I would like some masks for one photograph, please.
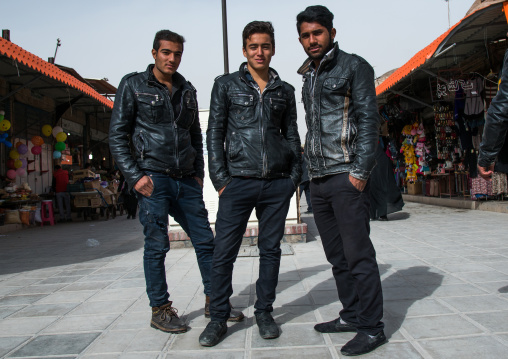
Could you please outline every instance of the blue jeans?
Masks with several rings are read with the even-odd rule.
[[[146,171],[147,175],[151,177],[154,185],[153,194],[148,198],[138,193],[139,205],[139,219],[144,228],[143,232],[145,236],[144,255],[144,268],[147,292],[152,307],[157,307],[168,303],[169,299],[165,268],[165,257],[170,248],[168,233],[168,215],[172,216],[180,225],[190,238],[194,247],[206,295],[210,295],[210,277],[214,246],[214,237],[208,219],[208,213],[204,205],[202,189],[194,178],[173,178],[160,173]]]
[[[229,318],[230,310],[229,299],[233,292],[232,285],[233,269],[252,210],[255,209],[259,224],[258,244],[260,257],[259,276],[256,285],[257,299],[254,306],[256,314],[273,311],[272,303],[275,301],[281,254],[280,243],[284,235],[285,222],[289,208],[291,198],[295,190],[292,180],[288,178],[264,179],[235,177],[226,187],[219,199],[219,207],[215,227],[216,233],[212,272],[212,288],[210,312],[212,321],[225,321]]]

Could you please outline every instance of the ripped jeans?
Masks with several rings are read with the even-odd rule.
[[[139,216],[140,221],[144,228],[143,232],[145,237],[144,254],[144,268],[147,292],[151,307],[157,307],[168,303],[169,299],[168,286],[166,281],[165,258],[170,248],[168,233],[168,215],[172,216],[180,225],[190,238],[194,247],[206,295],[210,295],[210,277],[214,246],[213,242],[214,238],[208,219],[208,213],[204,205],[202,189],[194,178],[173,178],[161,173],[145,171],[147,175],[151,177],[155,189],[150,197],[145,197],[137,193],[140,207]]]

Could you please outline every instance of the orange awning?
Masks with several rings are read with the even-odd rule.
[[[58,68],[57,66],[46,61],[15,44],[0,37],[0,54],[8,57],[44,75],[67,85],[96,100],[111,109],[113,108],[113,102],[101,95],[90,86],[80,81],[74,77]]]

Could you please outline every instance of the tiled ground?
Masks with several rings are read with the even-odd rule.
[[[310,243],[293,245],[295,255],[283,257],[275,311],[276,321],[281,325],[282,335],[278,339],[267,341],[260,338],[252,318],[259,259],[252,257],[239,258],[235,266],[233,306],[243,310],[248,318],[244,322],[230,325],[227,337],[215,348],[201,348],[196,340],[208,321],[202,315],[204,297],[194,254],[190,249],[171,250],[167,259],[168,281],[174,304],[192,329],[186,334],[170,335],[151,329],[148,324],[150,312],[144,289],[141,228],[138,222],[120,217],[112,221],[82,222],[18,231],[0,237],[0,358],[137,358],[340,358],[340,348],[353,334],[319,334],[312,329],[316,322],[335,318],[340,309],[330,268],[325,259],[312,217],[307,215]],[[378,255],[384,291],[386,332],[390,342],[364,358],[508,358],[508,214],[459,210],[408,203],[403,212],[391,215],[389,222],[372,222],[372,236]]]

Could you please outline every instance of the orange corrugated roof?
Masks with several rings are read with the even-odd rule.
[[[447,31],[440,36],[430,44],[415,55],[405,64],[399,68],[381,84],[376,87],[376,95],[380,95],[394,85],[399,81],[421,66],[429,59],[433,56],[436,50],[441,43],[450,33],[454,29],[464,21],[467,17],[471,16],[474,12],[473,12],[462,19],[456,24]]]
[[[91,87],[65,72],[61,70],[56,66],[27,51],[15,44],[0,37],[0,54],[7,56],[49,77],[68,85],[73,88],[95,99],[104,105],[110,108],[113,108],[113,102],[101,95]]]

